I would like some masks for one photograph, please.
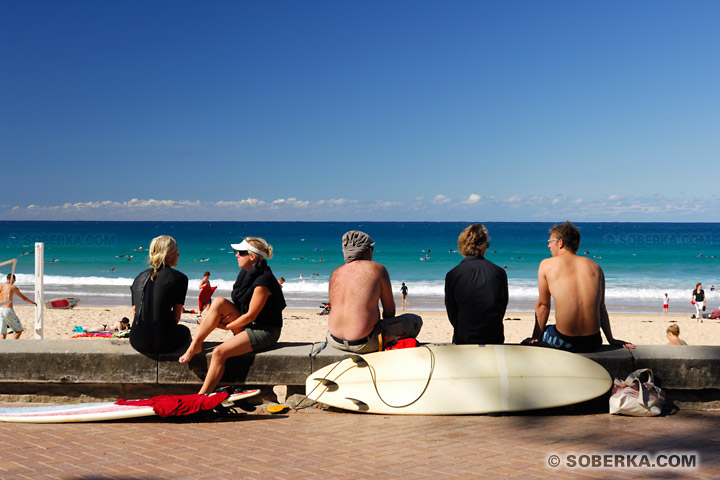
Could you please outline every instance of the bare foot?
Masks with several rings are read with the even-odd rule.
[[[195,347],[194,349],[192,343],[188,348],[186,352],[178,359],[179,363],[184,364],[188,363],[196,354],[200,353],[202,349],[201,347]]]

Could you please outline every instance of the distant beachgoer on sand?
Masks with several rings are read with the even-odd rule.
[[[458,237],[458,249],[464,259],[445,276],[445,303],[448,317],[454,329],[452,344],[502,344],[504,340],[504,332],[503,319],[508,301],[508,284],[506,271],[483,257],[489,245],[489,236],[486,227],[481,224],[474,224],[465,228]]]
[[[280,277],[278,280],[279,285],[280,283],[280,285],[282,289],[282,285],[286,282],[285,281],[284,277]]]
[[[678,324],[671,324],[667,329],[666,333],[668,341],[668,345],[688,345],[685,341],[679,338],[680,330]]]
[[[207,271],[203,273],[203,278],[198,286],[199,291],[200,291],[198,299],[199,308],[198,311],[199,316],[211,303],[211,298],[214,292],[217,287],[212,287],[209,280],[211,272]]]
[[[127,330],[130,328],[130,322],[127,317],[123,317],[120,321],[116,322],[114,325],[110,324],[102,324],[95,327],[87,328],[83,327],[83,331],[87,333],[110,332],[117,332]]]
[[[663,312],[664,314],[668,314],[669,308],[669,298],[668,293],[665,293],[663,301]]]
[[[332,308],[329,314],[327,340],[329,345],[339,350],[357,353],[377,352],[397,340],[416,337],[422,326],[422,317],[407,313],[396,316],[396,309],[389,275],[385,267],[379,263],[372,261],[374,244],[370,236],[363,232],[353,230],[345,233],[342,238],[342,249],[345,263],[332,272],[329,282],[329,298]],[[382,318],[378,305],[382,304]]]
[[[20,321],[13,308],[13,296],[18,295],[23,301],[37,306],[37,304],[23,295],[18,288],[14,286],[16,279],[15,274],[8,274],[6,283],[0,285],[0,335],[2,339],[6,339],[8,330],[14,332],[13,338],[18,339],[24,330]]]
[[[203,288],[211,286],[210,285],[210,280],[209,282],[210,273],[209,271],[205,271],[203,275],[203,277],[198,286],[198,289],[202,292]]]
[[[522,344],[532,344],[576,352],[588,352],[598,350],[602,344],[601,329],[610,344],[632,349],[636,347],[632,343],[617,339],[613,336],[605,303],[605,280],[604,273],[598,264],[589,258],[576,255],[580,244],[580,234],[576,227],[567,221],[550,229],[548,244],[552,257],[544,259],[540,264],[538,271],[538,281],[539,297],[535,310],[535,323],[532,337],[524,340]],[[551,299],[555,299],[555,325],[547,325],[551,306]]]
[[[403,282],[400,291],[401,289],[402,305],[402,310],[405,311],[406,309],[407,304],[407,300],[408,288],[404,282]]]
[[[134,317],[130,335],[130,342],[134,349],[145,354],[154,354],[175,352],[185,347],[191,341],[191,334],[186,326],[178,324],[183,311],[188,285],[188,277],[172,267],[177,266],[179,255],[178,245],[171,236],[162,235],[153,239],[150,246],[148,261],[152,267],[138,274],[131,287],[132,301]]]
[[[211,361],[203,385],[198,393],[203,394],[213,391],[221,379],[225,369],[225,363],[227,359],[268,348],[276,344],[283,325],[282,312],[286,305],[282,290],[266,261],[272,257],[273,249],[263,238],[247,237],[240,243],[231,245],[235,253],[240,271],[232,291],[232,302],[224,298],[219,298],[213,301],[193,340],[184,355],[180,356],[179,363],[188,363],[194,356],[202,351],[202,344],[206,337],[216,328],[231,331],[234,335],[213,350]]]
[[[706,300],[704,291],[702,288],[702,283],[697,283],[695,288],[692,292],[691,299],[691,303],[695,305],[696,311],[696,320],[703,324],[703,318],[702,313],[706,308]],[[699,305],[702,301],[702,307]]]

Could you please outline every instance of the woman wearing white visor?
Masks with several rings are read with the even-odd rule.
[[[180,363],[188,363],[194,356],[202,351],[202,344],[206,337],[216,328],[231,330],[234,336],[213,349],[211,362],[203,386],[198,393],[203,394],[213,391],[222,378],[227,359],[270,347],[277,343],[282,327],[282,311],[286,305],[281,287],[267,264],[266,258],[272,258],[272,247],[262,238],[248,237],[238,244],[232,244],[240,270],[231,295],[232,301],[220,297],[212,302],[194,338],[184,355],[179,358]]]

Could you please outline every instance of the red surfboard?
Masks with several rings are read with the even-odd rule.
[[[80,304],[82,300],[75,298],[70,297],[66,298],[59,298],[50,300],[45,303],[45,307],[49,309],[71,309]]]
[[[209,304],[212,296],[217,286],[211,287],[207,284],[201,291],[199,295],[199,311],[202,312],[203,306]]]

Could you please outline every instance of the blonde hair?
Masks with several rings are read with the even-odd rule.
[[[246,237],[245,240],[246,242],[255,248],[268,253],[266,258],[271,259],[273,256],[273,247],[269,244],[263,238],[255,237]],[[254,254],[256,253],[250,252]]]
[[[178,247],[176,242],[172,236],[162,235],[153,239],[150,246],[148,261],[153,268],[153,273],[150,280],[154,281],[160,269],[165,266],[166,258],[170,255],[174,254],[178,252]]]
[[[464,257],[469,256],[480,256],[482,253],[482,249],[489,247],[489,235],[485,226],[481,224],[474,224],[465,228],[458,237],[458,250]]]
[[[675,324],[671,324],[667,329],[667,332],[671,333],[676,336],[679,336],[680,332],[679,326]]]

